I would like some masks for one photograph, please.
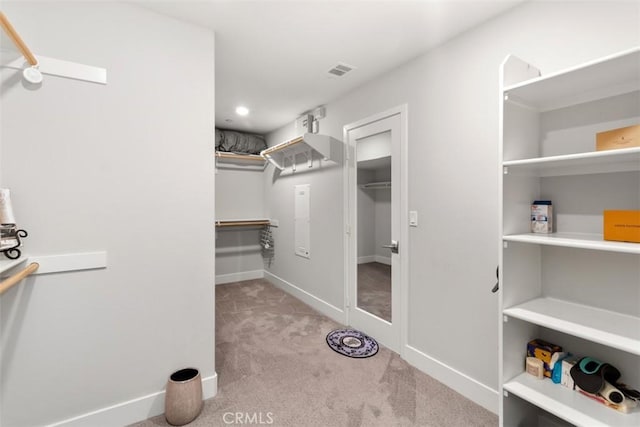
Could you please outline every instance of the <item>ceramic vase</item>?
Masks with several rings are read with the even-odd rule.
[[[203,407],[202,390],[202,383],[201,376],[198,370],[194,368],[185,368],[177,371],[171,374],[167,383],[165,398],[165,417],[168,423],[172,425],[179,426],[186,424],[194,420],[200,413]]]

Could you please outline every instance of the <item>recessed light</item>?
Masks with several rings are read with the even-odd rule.
[[[243,116],[245,116],[249,114],[249,109],[243,106],[238,106],[235,111],[238,115]]]

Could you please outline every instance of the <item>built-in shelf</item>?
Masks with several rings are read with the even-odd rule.
[[[306,133],[304,135],[281,143],[266,149],[261,152],[261,156],[267,160],[280,170],[284,170],[287,165],[291,166],[292,170],[296,171],[296,156],[301,155],[305,155],[308,169],[312,167],[312,156],[314,151],[320,154],[324,160],[330,160],[339,163],[342,161],[343,153],[343,143],[335,138],[326,135]]]
[[[640,171],[640,147],[634,147],[621,149],[563,155],[507,161],[503,162],[503,173],[508,174],[527,175],[543,177],[548,176],[578,175],[583,174],[631,171]]]
[[[249,170],[254,170],[263,171],[266,166],[266,161],[262,156],[253,154],[240,154],[238,153],[215,151],[216,163],[216,167]]]
[[[6,258],[4,254],[0,254],[1,257],[0,262],[0,275],[11,269],[24,263],[28,260],[29,256],[24,254],[19,258],[14,260]]]
[[[602,234],[562,233],[543,234],[529,233],[524,234],[508,235],[503,236],[503,241],[508,242],[515,242],[535,244],[597,250],[623,253],[640,254],[640,243],[634,243],[610,241],[604,241]]]
[[[534,299],[507,309],[503,310],[503,314],[541,326],[549,328],[634,354],[640,355],[640,318],[606,310],[556,299],[543,297]]]
[[[360,185],[360,188],[365,189],[391,189],[392,182],[391,184],[390,180],[385,182],[373,182]]]
[[[215,223],[216,228],[233,227],[253,227],[257,226],[260,227],[270,225],[270,219],[230,219],[228,220],[216,220]]]
[[[640,86],[640,47],[622,53],[599,59],[573,68],[531,79],[512,85],[503,88],[506,100],[527,105],[541,111],[545,111],[586,102],[611,96],[637,91]]]
[[[540,380],[530,374],[522,373],[503,385],[503,389],[543,409],[548,412],[577,426],[588,427],[637,427],[640,423],[640,412],[636,411],[626,414],[600,404],[576,391],[554,383],[548,379]]]

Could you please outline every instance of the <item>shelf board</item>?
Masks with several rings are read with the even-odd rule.
[[[640,425],[640,411],[636,410],[628,414],[622,413],[601,404],[578,392],[554,383],[548,379],[540,380],[526,373],[522,373],[503,385],[503,389],[543,409],[548,412],[577,426],[592,427],[607,427],[611,426],[622,427],[635,427]]]
[[[13,260],[6,258],[5,254],[0,254],[2,258],[0,261],[0,275],[7,271],[27,261],[29,257],[28,255],[24,254],[18,259]]]
[[[556,176],[631,171],[640,171],[640,147],[634,147],[621,149],[582,153],[507,161],[503,162],[504,173],[524,174],[543,177],[548,176]]]
[[[640,318],[593,307],[551,298],[537,298],[507,309],[503,310],[503,314],[541,326],[546,327],[578,337],[637,355],[640,355]]]
[[[539,234],[533,233],[528,233],[524,234],[508,235],[503,236],[503,241],[508,242],[515,242],[535,244],[566,247],[625,253],[636,254],[640,255],[640,243],[636,243],[609,241],[603,240],[603,236],[599,234],[565,233]]]
[[[640,90],[640,48],[636,48],[627,51],[574,67],[539,77],[527,80],[504,88],[504,94],[540,111],[545,111],[591,101],[634,91]]]

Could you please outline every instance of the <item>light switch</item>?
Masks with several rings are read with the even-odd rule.
[[[417,227],[418,225],[418,212],[416,211],[410,211],[409,214],[409,225],[412,227]]]

